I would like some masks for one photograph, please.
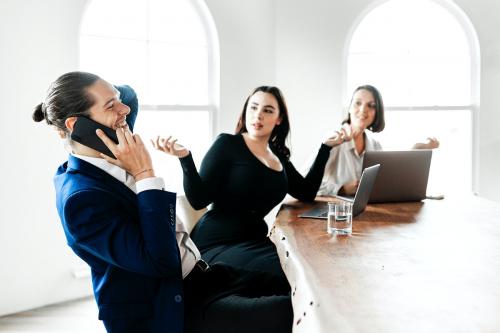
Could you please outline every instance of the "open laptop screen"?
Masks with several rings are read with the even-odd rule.
[[[376,164],[381,164],[379,172],[369,199],[369,203],[382,202],[394,202],[419,201],[425,198],[431,160],[432,154],[432,150],[422,150],[394,151],[369,151],[365,152],[363,163],[363,168]]]
[[[335,196],[339,199],[349,201],[353,203],[353,217],[358,215],[364,211],[367,205],[369,197],[376,179],[380,166],[378,165],[374,165],[363,170],[359,185],[354,198],[346,198],[339,196]],[[298,215],[298,217],[327,219],[328,207],[324,206],[314,208],[303,213]]]

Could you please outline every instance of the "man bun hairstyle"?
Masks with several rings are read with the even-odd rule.
[[[67,134],[67,130],[65,123],[66,119],[76,116],[89,116],[89,110],[95,102],[87,92],[88,88],[101,78],[94,74],[86,72],[77,71],[64,74],[51,84],[49,88],[44,102],[37,105],[34,109],[32,117],[35,122],[40,122],[45,119],[48,125],[52,125]]]
[[[45,112],[43,103],[39,103],[35,108],[32,117],[35,122],[40,122],[45,119]]]

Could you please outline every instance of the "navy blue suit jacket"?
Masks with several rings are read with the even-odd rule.
[[[88,263],[91,268],[94,293],[99,309],[99,319],[104,320],[105,324],[117,321],[134,323],[131,331],[146,332],[182,332],[184,306],[180,257],[175,235],[175,212],[176,194],[159,190],[149,190],[136,194],[122,183],[102,170],[80,159],[70,155],[67,162],[59,167],[54,179],[57,208],[64,230],[68,244],[78,256]]]

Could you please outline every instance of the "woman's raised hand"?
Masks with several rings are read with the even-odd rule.
[[[340,194],[344,195],[348,195],[350,196],[355,195],[356,192],[359,185],[359,180],[357,180],[344,184],[339,192]]]
[[[428,137],[425,143],[415,143],[413,147],[413,149],[434,149],[439,147],[440,143],[435,137]]]
[[[323,143],[326,145],[331,147],[339,145],[343,143],[343,142],[350,141],[352,138],[350,127],[347,127],[343,126],[340,130],[336,131],[335,132],[332,136],[328,137]]]
[[[178,139],[175,139],[171,136],[165,138],[157,136],[155,140],[150,140],[155,149],[162,151],[168,154],[176,157],[181,158],[185,157],[189,155],[189,150],[185,147],[181,145],[176,143]]]
[[[345,124],[342,125],[341,130],[343,132],[344,136],[343,135],[344,142],[352,140],[353,136],[353,130],[350,124],[345,123]]]

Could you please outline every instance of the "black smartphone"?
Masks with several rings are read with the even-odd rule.
[[[116,133],[116,131],[89,118],[79,116],[75,123],[71,135],[71,139],[79,143],[96,150],[109,156],[115,159],[115,157],[112,153],[97,135],[96,133],[96,129],[100,129],[114,142],[118,145],[118,139]]]

